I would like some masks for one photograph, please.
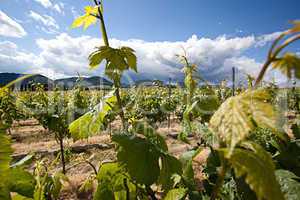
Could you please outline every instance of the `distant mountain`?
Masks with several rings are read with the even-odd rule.
[[[54,85],[54,81],[50,79],[45,76],[38,74],[36,75],[34,75],[15,84],[15,87],[23,89],[31,87],[33,83],[34,84],[39,83],[43,85],[48,88],[52,88]],[[4,86],[9,83],[27,74],[11,73],[0,73],[0,87]]]
[[[99,88],[109,88],[113,86],[113,83],[109,80],[105,78],[99,76],[85,77],[81,77],[79,82],[77,77],[72,77],[54,80],[50,79],[45,76],[38,74],[24,80],[16,85],[16,87],[22,90],[30,88],[33,83],[37,83],[44,84],[45,88],[52,89],[55,85],[63,89],[71,89],[78,84],[86,88],[94,89]],[[145,78],[143,80],[143,76],[140,77],[135,77],[128,81],[122,81],[122,87],[126,87],[137,86],[141,85],[146,86],[162,85],[167,86],[170,82],[167,80],[162,81],[157,79]],[[11,73],[0,73],[0,87],[1,87],[16,79],[27,74]],[[183,85],[183,83],[178,81],[172,80],[172,85],[177,85],[175,84]]]
[[[81,76],[80,81],[78,77],[72,77],[68,78],[58,79],[54,81],[55,85],[59,87],[63,87],[67,89],[72,89],[77,84],[79,84],[84,87],[89,88],[98,88],[107,87],[107,86],[111,87],[113,84],[112,82],[102,77],[96,76],[92,76],[94,77],[82,77]]]

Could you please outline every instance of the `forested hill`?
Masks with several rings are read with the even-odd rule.
[[[52,87],[55,85],[65,87],[63,88],[72,89],[78,82],[78,77],[73,77],[54,80],[51,79],[45,76],[38,74],[32,76],[27,79],[22,81],[19,85],[27,85],[33,83],[38,83]],[[108,86],[112,86],[112,82],[102,77],[94,76],[92,77],[81,77],[80,80],[80,84],[84,87],[97,87],[101,85]],[[0,86],[3,86],[15,80],[20,77],[24,76],[26,74],[12,73],[0,73]]]

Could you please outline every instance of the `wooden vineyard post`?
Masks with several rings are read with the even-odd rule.
[[[172,91],[171,86],[171,78],[169,78],[168,91],[168,96],[169,106],[171,103],[171,95]],[[169,110],[168,115],[168,132],[170,132],[171,120],[171,114]]]
[[[232,67],[232,96],[235,96],[235,67]]]

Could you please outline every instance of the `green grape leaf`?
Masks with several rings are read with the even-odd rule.
[[[176,158],[170,155],[166,154],[161,157],[161,169],[159,178],[159,182],[162,186],[162,189],[166,191],[170,190],[173,186],[174,185],[174,181],[172,180],[172,176],[176,174],[178,175],[182,175],[182,165],[180,161]]]
[[[89,64],[92,69],[96,68],[96,67],[102,63],[102,61],[110,57],[114,50],[113,48],[106,46],[100,46],[96,51],[92,52],[89,56]]]
[[[51,189],[51,193],[54,198],[54,199],[58,199],[60,192],[62,188],[62,181],[68,181],[68,177],[63,174],[59,172],[58,172],[56,173],[52,176],[53,185]]]
[[[300,59],[296,54],[290,53],[286,53],[280,58],[279,58],[274,62],[273,63],[273,67],[274,69],[278,69],[285,75],[289,78],[292,78],[292,73],[294,70],[295,77],[299,79],[300,79]]]
[[[7,187],[5,182],[3,181],[6,179],[1,179],[2,181],[0,184],[0,199],[3,200],[11,200],[10,192],[8,187]]]
[[[91,25],[96,23],[97,19],[97,18],[94,16],[98,14],[98,6],[93,7],[89,6],[86,6],[85,9],[85,14],[81,16],[80,16],[74,20],[71,27],[73,28],[77,28],[78,27],[83,26],[84,29],[86,29]]]
[[[33,176],[28,172],[24,170],[19,167],[14,168],[10,169],[9,174],[9,180],[8,185],[9,189],[11,192],[15,192],[21,195],[26,197],[33,198],[33,196],[35,188],[35,184],[36,182]]]
[[[187,194],[187,189],[183,188],[176,188],[178,189],[173,189],[168,192],[164,199],[165,200],[181,200],[185,199],[185,198]]]
[[[2,181],[2,178],[6,176],[6,173],[10,166],[9,166],[11,159],[12,150],[10,144],[11,146],[9,138],[5,135],[5,132],[0,132],[0,178]]]
[[[259,200],[267,199],[278,200],[284,200],[283,194],[281,192],[280,187],[276,179],[275,174],[275,167],[273,163],[271,155],[258,145],[259,144],[247,142],[241,145],[247,149],[235,148],[231,155],[229,161],[232,166],[237,177],[245,177],[245,181],[254,192]],[[228,149],[224,149],[220,151],[222,151],[225,153],[225,157],[229,157],[228,155],[229,153]]]
[[[193,111],[193,115],[202,117],[201,118],[201,121],[204,122],[209,122],[210,117],[212,116],[215,111],[217,111],[220,105],[220,103],[217,96],[212,94],[206,95],[208,94],[203,94],[205,95],[199,95],[195,96],[195,99],[197,99],[197,105]]]
[[[285,170],[276,170],[275,175],[276,173],[276,177],[281,187],[281,191],[282,191],[286,200],[296,200],[300,199],[300,184],[299,182],[300,178],[293,173],[289,171]]]
[[[72,122],[69,126],[69,130],[73,139],[76,140],[87,138],[91,136],[92,135],[96,134],[100,131],[102,126],[104,125],[105,119],[108,114],[113,108],[116,104],[117,103],[117,99],[115,95],[114,96],[115,91],[111,91],[108,95],[103,98],[99,104],[95,106],[95,108],[91,111],[85,114],[76,120]]]
[[[94,195],[94,200],[106,200],[111,199],[122,200],[126,200],[126,196],[129,195],[130,199],[135,199],[136,193],[136,188],[134,184],[129,181],[130,177],[129,175],[123,167],[118,163],[104,163],[100,168],[99,172],[97,176],[98,184],[97,189]],[[127,190],[129,190],[129,194],[127,194]],[[126,184],[127,186],[124,185]],[[125,188],[127,187],[128,189]]]
[[[156,146],[159,150],[163,152],[167,152],[168,151],[168,147],[164,138],[155,131],[153,127],[152,127],[148,124],[144,122],[138,121],[133,124],[133,131],[134,133],[143,135],[148,138],[149,141]]]
[[[195,175],[193,167],[193,160],[199,153],[203,149],[199,148],[198,150],[194,150],[183,153],[180,157],[180,159],[179,159],[182,164],[183,172],[182,177],[183,177],[185,181],[188,186],[188,188],[192,190],[196,190]]]
[[[13,196],[12,199],[13,200],[33,200],[33,198],[24,197],[24,196],[17,194]]]
[[[133,71],[137,72],[137,59],[134,53],[136,52],[132,49],[128,47],[121,47],[121,49],[120,49],[123,53],[128,65]]]
[[[126,166],[131,177],[139,183],[144,184],[149,186],[155,182],[158,178],[160,172],[159,163],[159,159],[160,153],[154,145],[146,139],[135,136],[129,135],[113,135],[112,140],[118,144],[119,146],[117,154],[118,160]]]
[[[12,150],[10,145],[10,141],[8,137],[5,134],[4,130],[0,129],[0,181],[1,179],[0,186],[0,199],[6,200],[10,200],[10,192],[8,187],[7,186],[7,182],[9,179],[8,175],[10,168],[9,170],[9,165],[11,160],[11,156]],[[0,125],[1,127],[1,123]]]
[[[120,73],[125,70],[131,69],[137,72],[137,59],[135,53],[134,55],[134,50],[128,47],[114,48],[107,46],[102,46],[97,49],[97,50],[90,54],[89,59],[89,64],[92,69],[96,68],[98,66],[105,60],[106,60],[106,64],[105,73],[108,77],[114,80],[115,79],[113,76],[116,72]]]
[[[261,89],[255,90],[248,90],[238,96],[232,97],[226,100],[214,114],[210,120],[210,126],[211,130],[215,133],[222,142],[225,142],[228,147],[230,147],[230,151],[232,152],[236,145],[240,142],[244,140],[248,137],[252,130],[258,126],[264,128],[269,128],[275,132],[278,130],[278,114],[273,107],[268,101],[271,97],[269,93],[265,90]]]

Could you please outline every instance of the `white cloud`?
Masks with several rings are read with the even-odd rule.
[[[32,72],[33,68],[32,67],[35,62],[38,58],[34,54],[25,52],[19,49],[17,45],[15,43],[8,41],[2,41],[4,42],[0,42],[0,72],[16,72],[23,73]]]
[[[59,25],[57,24],[55,19],[52,17],[48,15],[41,15],[31,10],[29,14],[28,15],[28,16],[36,21],[41,23],[48,28],[48,33],[50,32],[54,32],[54,30],[58,30],[59,29]],[[41,29],[44,30],[47,32],[47,30],[45,29]]]
[[[263,35],[258,37],[257,40],[257,42],[256,47],[260,47],[265,46],[268,42],[272,42],[273,41],[278,37],[279,37],[280,34],[282,34],[282,32],[273,32],[275,33],[267,34]]]
[[[71,13],[72,13],[74,18],[76,18],[80,15],[79,14],[75,7],[74,6],[70,6],[72,7],[69,9],[71,9]]]
[[[3,12],[0,9],[0,34],[1,36],[14,37],[20,38],[26,35],[28,35],[27,34],[23,27],[18,23]]]
[[[199,38],[195,35],[185,41],[169,42],[170,41],[160,42],[149,42],[135,39],[123,41],[116,39],[111,39],[110,43],[112,47],[128,46],[135,49],[138,60],[138,74],[131,72],[126,74],[125,79],[129,76],[134,79],[159,79],[166,80],[170,77],[178,81],[182,81],[183,73],[181,72],[182,66],[175,54],[183,54],[184,48],[191,62],[197,64],[199,73],[208,81],[216,83],[224,79],[230,79],[232,66],[238,68],[238,82],[243,81],[246,73],[256,76],[262,64],[254,59],[249,57],[245,56],[244,52],[249,49],[255,47],[257,43],[257,38],[253,36],[229,38],[225,36],[221,36],[213,39],[207,38]],[[104,66],[100,66],[98,70],[89,70],[87,57],[93,51],[95,46],[102,46],[102,39],[94,38],[90,36],[72,37],[66,33],[62,33],[51,39],[38,39],[36,42],[41,51],[38,55],[27,54],[18,51],[17,47],[7,42],[6,45],[11,45],[13,50],[13,54],[21,58],[13,61],[18,64],[22,59],[32,66],[29,71],[33,73],[41,73],[52,78],[59,78],[65,76],[76,76],[77,72],[84,76],[101,75]],[[275,75],[281,81],[285,81],[277,71],[271,71],[267,79]],[[0,63],[2,63],[1,55],[5,53],[0,51]],[[16,67],[9,69],[11,70],[16,69]],[[15,58],[11,55],[10,58]]]
[[[239,58],[243,52],[255,44],[255,36],[246,37],[228,38],[222,36],[215,39],[203,38],[198,39],[195,35],[190,38],[186,41],[170,42],[148,42],[141,40],[131,40],[123,41],[115,39],[110,40],[111,45],[115,47],[124,46],[129,46],[136,50],[136,54],[138,57],[139,74],[137,75],[130,73],[135,79],[142,78],[155,78],[166,79],[169,77],[178,78],[182,77],[181,69],[182,67],[175,54],[183,54],[183,47],[187,52],[191,61],[199,66],[199,72],[203,74],[208,80],[214,80],[219,81],[226,77],[231,69],[227,60],[231,58]],[[92,71],[88,69],[87,62],[87,58],[89,54],[95,46],[100,46],[103,42],[99,39],[93,38],[89,36],[76,37],[72,37],[65,33],[59,35],[54,39],[49,40],[41,39],[37,40],[37,44],[43,50],[39,56],[41,60],[41,67],[54,69],[68,76],[75,75],[77,71],[83,75],[94,75],[99,74],[99,71]]]
[[[62,3],[55,4],[53,3],[49,0],[35,0],[35,1],[43,6],[43,7],[48,8],[49,8],[58,12],[62,14],[63,14],[63,12],[64,4]]]
[[[39,3],[46,8],[48,8],[52,6],[52,4],[50,0],[34,0]]]

